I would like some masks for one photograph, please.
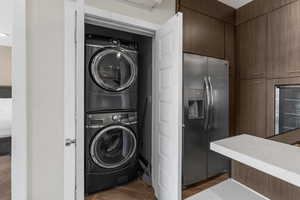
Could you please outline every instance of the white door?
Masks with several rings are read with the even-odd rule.
[[[181,200],[181,172],[182,136],[182,12],[173,17],[157,31],[155,40],[156,54],[155,76],[154,105],[155,112],[154,121],[153,155],[153,185],[155,190],[156,196],[159,200]]]
[[[66,0],[65,3],[65,58],[64,81],[64,99],[65,103],[64,110],[64,136],[65,140],[64,159],[64,200],[75,200],[75,190],[76,158],[75,146],[76,130],[76,124],[75,120],[76,108],[75,102],[74,100],[76,96],[75,87],[75,76],[74,69],[76,65],[75,38],[76,16],[76,6],[75,2],[70,0]]]

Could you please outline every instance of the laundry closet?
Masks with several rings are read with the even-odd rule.
[[[82,8],[82,5],[71,2],[65,13],[66,17],[66,67],[66,86],[68,93],[66,102],[73,102],[67,107],[72,111],[72,104],[75,104],[74,117],[74,122],[71,115],[65,119],[75,127],[66,132],[66,139],[65,174],[67,182],[65,182],[65,199],[94,199],[92,195],[97,195],[102,192],[108,192],[113,188],[120,186],[125,187],[137,179],[147,185],[153,192],[153,196],[161,200],[181,200],[182,170],[181,166],[182,160],[182,63],[182,14],[178,13],[162,25],[158,25],[110,12],[89,7]],[[74,171],[76,176],[71,175]],[[76,145],[71,145],[75,141]],[[73,94],[76,98],[72,99]]]
[[[129,183],[138,178],[142,179],[147,184],[151,185],[151,174],[152,128],[152,73],[153,69],[152,48],[152,38],[114,29],[99,26],[97,23],[86,21],[85,26],[85,135],[85,194],[88,195]]]

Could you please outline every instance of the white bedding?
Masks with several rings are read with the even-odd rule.
[[[8,98],[0,98],[0,138],[7,137],[11,136],[11,132],[12,114],[12,99]]]

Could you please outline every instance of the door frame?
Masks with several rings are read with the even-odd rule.
[[[12,200],[28,200],[28,132],[27,119],[28,115],[27,108],[28,110],[27,99],[27,62],[26,55],[27,57],[26,44],[26,0],[15,0],[14,7],[13,33],[12,58],[12,106],[12,116],[13,114],[12,123],[12,157],[11,161],[12,165],[11,170],[11,194]]]
[[[76,122],[76,170],[76,174],[75,199],[80,200],[84,200],[84,66],[85,61],[84,52],[84,27],[85,19],[92,23],[109,28],[115,29],[152,37],[153,41],[153,49],[152,47],[153,55],[153,63],[152,74],[156,73],[155,72],[155,33],[160,27],[160,25],[154,24],[119,14],[96,8],[87,6],[81,9],[79,4],[77,7],[77,23],[76,27],[68,27],[74,30],[75,28],[76,54],[75,58],[76,62],[76,67],[73,74],[75,82],[75,94],[68,96],[66,102],[72,102],[76,105],[74,119]],[[152,89],[155,89],[156,77],[152,75]],[[154,150],[156,144],[152,143],[152,153]],[[154,130],[154,120],[152,120],[152,130]],[[155,113],[154,106],[152,107],[152,112]],[[154,134],[152,134],[152,141],[154,141]],[[155,117],[154,113],[151,117]],[[71,45],[69,49],[72,49]]]

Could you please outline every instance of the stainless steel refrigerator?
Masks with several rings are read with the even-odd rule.
[[[184,120],[183,143],[183,186],[188,186],[205,180],[221,173],[229,171],[229,161],[224,157],[209,150],[209,142],[229,137],[229,66],[227,61],[218,59],[189,54],[184,54],[184,64],[183,68],[184,74],[183,80],[184,84]]]

